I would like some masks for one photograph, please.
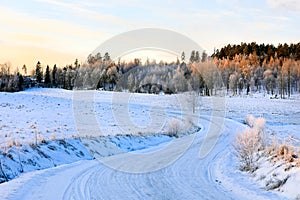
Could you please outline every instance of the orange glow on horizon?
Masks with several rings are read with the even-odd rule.
[[[40,61],[43,67],[50,66],[51,69],[55,63],[58,67],[62,67],[70,64],[74,64],[76,57],[80,62],[84,62],[87,56],[88,55],[75,55],[52,50],[39,47],[30,46],[12,45],[0,45],[6,50],[2,52],[0,56],[0,63],[11,63],[12,72],[18,68],[21,73],[22,66],[25,64],[27,67],[27,74],[30,74],[33,69],[34,69],[37,62]]]

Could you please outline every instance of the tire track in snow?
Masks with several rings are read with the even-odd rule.
[[[243,183],[238,179],[242,176],[233,172],[228,171],[228,160],[232,150],[231,144],[234,138],[236,129],[243,128],[243,125],[228,119],[225,120],[225,126],[223,131],[215,146],[209,154],[203,159],[199,159],[199,149],[204,140],[206,132],[211,125],[220,126],[207,117],[201,116],[200,122],[202,126],[201,132],[197,133],[192,144],[188,150],[172,164],[162,169],[147,173],[127,173],[112,169],[99,162],[93,161],[88,161],[67,165],[61,168],[47,170],[38,177],[34,176],[30,179],[25,181],[22,187],[27,188],[33,186],[34,193],[28,193],[25,199],[34,199],[38,198],[47,199],[117,199],[252,199],[280,199],[277,195],[265,191],[252,183]],[[124,164],[128,164],[127,158],[130,158],[130,154],[121,154],[105,158],[107,161],[118,162],[120,167]],[[148,160],[137,167],[148,167],[158,161],[163,161],[168,157],[157,157],[156,160]],[[182,143],[190,141],[184,138],[176,139],[179,147]],[[16,193],[9,198],[14,199],[20,196],[19,190],[16,188]],[[167,153],[172,153],[176,152],[176,148],[168,149]],[[49,190],[54,190],[50,195]],[[39,180],[43,178],[48,181]],[[63,182],[58,184],[63,178]],[[20,193],[24,192],[24,188]]]
[[[118,171],[104,166],[97,169],[91,173],[87,173],[88,178],[82,179],[88,187],[89,191],[85,190],[84,193],[90,192],[91,199],[238,199],[242,198],[245,199],[266,199],[265,194],[256,189],[252,191],[251,189],[243,188],[244,193],[235,193],[229,188],[222,184],[222,180],[219,181],[215,171],[219,169],[220,161],[232,150],[231,143],[237,128],[243,128],[241,124],[225,119],[225,127],[215,147],[204,159],[199,159],[198,155],[199,153],[200,145],[203,141],[208,127],[212,125],[217,126],[221,126],[210,121],[210,117],[201,117],[201,124],[203,124],[203,128],[197,135],[191,147],[175,162],[165,168],[152,172],[140,174],[134,174]],[[126,154],[121,154],[107,158],[112,160],[116,159],[122,163],[122,159],[126,159]],[[73,199],[79,199],[84,196],[80,194]],[[69,187],[76,188],[77,181]],[[151,161],[142,164],[146,167]],[[176,149],[172,149],[169,151],[176,151]],[[235,181],[239,182],[234,178],[231,179]],[[241,186],[236,187],[240,189]]]

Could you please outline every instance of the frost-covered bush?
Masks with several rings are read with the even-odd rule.
[[[51,141],[55,141],[56,139],[56,137],[54,133],[51,133],[50,138]]]
[[[271,141],[268,147],[266,152],[268,156],[272,156],[276,155],[276,151],[277,153],[280,145],[278,139],[278,137],[277,136],[273,136]]]
[[[11,136],[10,136],[6,138],[5,139],[5,148],[7,149],[11,148],[16,145],[15,140],[15,138]]]
[[[253,128],[251,127],[261,128],[259,129],[264,129],[265,125],[265,121],[266,122],[264,118],[260,117],[256,118],[252,115],[247,115],[247,116],[245,120],[245,125],[246,123],[249,127]]]
[[[39,143],[46,143],[46,141],[41,133],[38,133],[37,138]]]
[[[236,151],[241,162],[241,169],[245,171],[249,171],[251,172],[255,171],[256,167],[257,167],[255,161],[259,151],[265,149],[267,137],[265,131],[265,119],[261,118],[255,118],[250,116],[246,118],[250,121],[249,122],[252,126],[252,128],[248,128],[243,131],[244,132],[239,132],[236,137],[236,139],[234,143],[234,147]]]
[[[300,160],[299,155],[300,157],[300,151],[298,151],[297,154],[298,155],[297,158],[296,162],[296,166],[300,168]]]
[[[277,153],[278,156],[289,162],[292,162],[293,161],[293,157],[294,147],[290,144],[283,144],[281,145],[280,145],[278,150]]]
[[[236,151],[241,162],[241,170],[249,171],[253,172],[256,168],[256,162],[259,157],[263,156],[267,157],[274,162],[281,161],[285,162],[285,170],[288,170],[295,166],[300,167],[300,163],[299,154],[300,156],[299,148],[295,147],[295,142],[300,142],[296,138],[290,137],[280,142],[277,136],[273,136],[270,141],[265,131],[265,126],[266,120],[260,117],[256,118],[251,115],[248,115],[245,121],[250,128],[245,129],[244,131],[237,134],[236,139],[234,143],[234,147]]]
[[[265,148],[267,144],[267,139],[268,141],[267,135],[265,131],[265,126],[266,120],[264,118],[260,117],[254,120],[254,123],[253,128],[252,128],[255,133],[255,134],[258,139],[258,146],[259,150],[261,150],[265,149]]]
[[[247,115],[246,119],[245,120],[245,125],[246,123],[249,127],[253,127],[255,119],[256,118],[252,115]]]
[[[254,162],[255,154],[258,150],[257,145],[259,144],[259,140],[256,136],[256,132],[252,129],[247,129],[242,132],[237,134],[236,141],[235,139],[234,147],[237,153],[241,163],[241,170],[246,171],[254,171],[256,167],[255,163]]]
[[[286,141],[282,143],[283,142],[279,142],[277,137],[275,135],[274,138],[271,144],[268,146],[267,151],[267,155],[271,156],[272,159],[276,161],[278,160],[282,160],[285,161],[286,164],[295,162],[296,166],[300,166],[299,156],[299,152],[297,152],[297,148],[290,142]]]
[[[254,118],[253,128],[254,128],[260,131],[260,132],[264,132],[266,120],[264,118],[260,117],[255,119]]]
[[[174,118],[172,118],[169,123],[168,128],[168,135],[174,137],[178,137],[178,133],[180,132],[181,124],[180,126],[180,121],[178,119]]]

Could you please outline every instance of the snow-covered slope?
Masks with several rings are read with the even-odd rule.
[[[93,159],[93,155],[86,148],[79,139],[69,139],[67,140],[50,141],[36,145],[25,145],[17,147],[13,147],[9,149],[5,154],[0,157],[1,164],[0,181],[3,182],[14,178],[22,173],[49,168],[64,164],[71,163],[81,160],[89,160]]]
[[[73,137],[84,137],[83,142],[93,155],[99,158],[100,162],[95,160],[86,160],[49,169],[22,174],[19,178],[0,185],[0,199],[131,199],[283,199],[282,194],[290,198],[295,197],[296,193],[292,186],[297,185],[299,180],[298,171],[287,181],[280,192],[266,191],[263,184],[257,184],[257,177],[252,178],[247,174],[239,171],[239,164],[231,145],[234,139],[236,131],[245,128],[240,122],[249,114],[266,118],[268,133],[283,137],[290,134],[299,137],[300,115],[300,98],[285,100],[252,97],[248,98],[235,97],[223,99],[219,97],[200,97],[198,108],[200,112],[200,118],[196,120],[186,113],[191,108],[188,99],[173,95],[158,95],[118,93],[98,91],[92,94],[91,103],[81,104],[87,96],[91,97],[88,91],[81,91],[74,101],[74,92],[57,89],[33,89],[18,93],[0,93],[0,111],[1,115],[0,128],[0,147],[4,152],[13,144],[17,142],[27,146],[43,140],[50,141],[57,139],[67,139],[71,141]],[[225,125],[221,135],[210,135],[210,140],[218,138],[217,143],[209,154],[203,158],[199,157],[201,147],[208,141],[205,136],[207,132],[220,125],[210,116],[213,112],[215,102],[224,102],[225,114]],[[197,134],[176,139],[161,135],[167,132],[168,121],[173,118],[193,123],[202,128]],[[189,143],[189,137],[194,137],[193,144],[181,155],[179,148]],[[96,123],[100,132],[93,132],[93,127]],[[147,171],[149,173],[127,173],[129,171],[134,172]],[[132,150],[139,150],[132,153],[123,153]],[[60,158],[61,154],[57,154],[54,158]],[[161,163],[169,163],[162,168]],[[146,135],[142,141],[140,135]],[[287,196],[286,192],[294,193]],[[138,156],[140,162],[136,165]],[[152,137],[153,132],[158,136]]]
[[[35,144],[38,140],[69,139],[75,137],[82,137],[99,136],[128,134],[133,135],[141,133],[157,133],[166,132],[168,119],[175,117],[181,117],[180,113],[184,109],[182,104],[187,104],[186,98],[181,101],[180,96],[170,95],[136,94],[107,92],[99,91],[71,91],[59,89],[34,88],[22,92],[14,93],[0,93],[0,111],[1,115],[0,124],[0,147],[8,147],[12,145],[15,140],[20,144]],[[92,127],[99,127],[100,133],[89,133],[79,131],[87,124],[82,124],[86,118],[88,121],[90,116],[95,117]],[[78,104],[83,108],[77,108]]]

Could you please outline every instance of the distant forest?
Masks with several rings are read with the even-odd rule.
[[[228,45],[218,50],[216,50],[212,56],[214,62],[218,67],[222,74],[223,81],[226,85],[227,90],[231,90],[232,94],[239,94],[246,89],[246,93],[259,91],[278,95],[282,98],[292,95],[290,93],[300,92],[299,82],[300,72],[300,43],[296,44],[280,44],[276,47],[272,45],[258,44],[254,42],[248,44],[242,43],[239,45]]]
[[[161,61],[158,63],[154,60],[148,60],[143,63],[137,58],[129,62],[125,62],[120,60],[112,61],[108,52],[102,56],[100,52],[94,55],[89,55],[86,63],[80,64],[76,58],[74,64],[63,67],[58,67],[55,65],[52,69],[48,66],[43,70],[41,63],[37,63],[34,71],[31,75],[27,75],[27,68],[24,64],[21,71],[10,73],[10,65],[6,63],[0,65],[0,91],[19,91],[29,87],[57,87],[71,90],[74,89],[94,89],[148,93],[153,93],[157,94],[161,92],[168,94],[190,91],[194,91],[201,95],[217,95],[224,92],[228,95],[249,95],[258,92],[274,95],[274,97],[283,98],[289,97],[291,94],[300,92],[300,43],[296,44],[280,44],[277,46],[253,43],[243,43],[236,45],[229,44],[221,49],[216,49],[211,56],[207,55],[205,51],[201,52],[196,50],[187,55],[184,51],[176,62],[168,63]]]

